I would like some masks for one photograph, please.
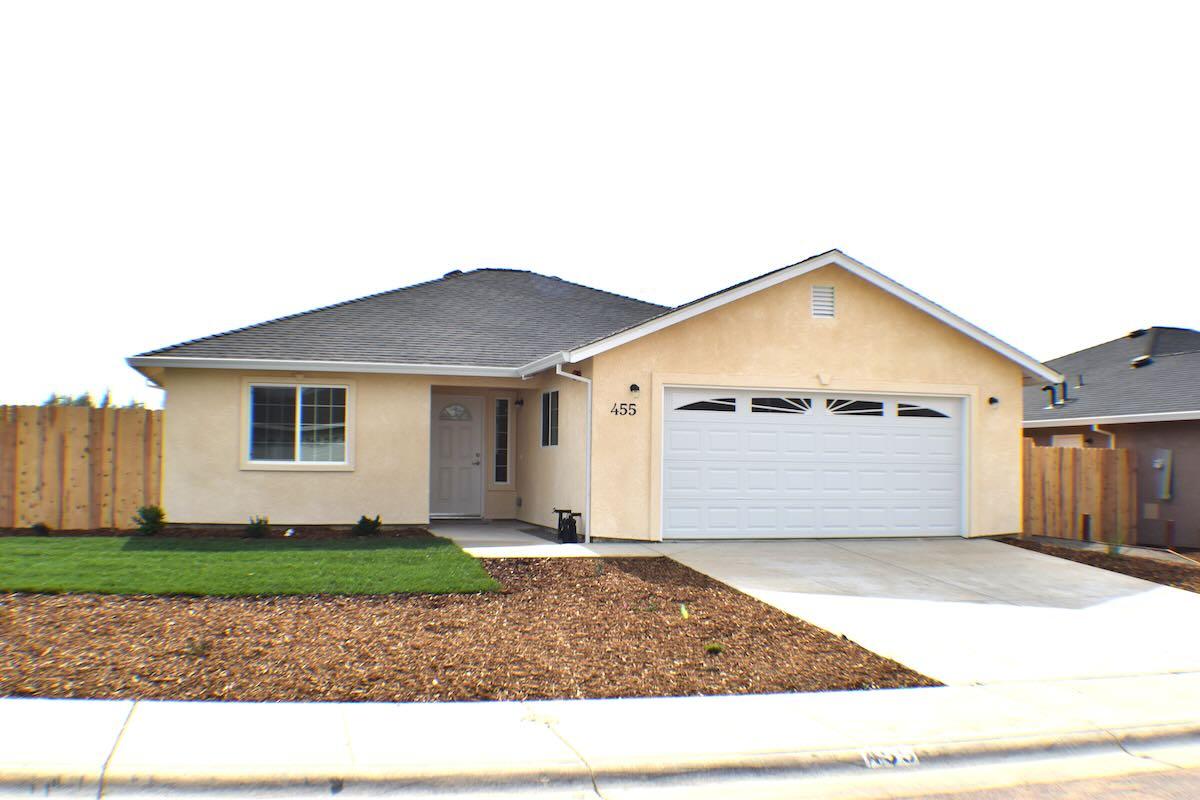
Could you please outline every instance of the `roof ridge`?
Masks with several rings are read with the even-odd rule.
[[[238,333],[263,327],[268,325],[338,308],[435,283],[465,274],[459,273],[448,273],[440,277],[388,290],[382,291],[335,303],[285,315],[209,335],[198,337],[137,354],[135,357],[153,356],[188,345],[211,340]]]
[[[1129,335],[1142,330],[1142,336],[1151,331],[1180,331],[1200,335],[1200,331],[1188,328],[1172,326],[1151,325],[1145,328],[1136,328],[1125,334],[1081,349],[1048,359],[1044,363],[1048,364],[1082,354],[1132,337]],[[1169,355],[1162,353],[1156,353],[1153,355]]]
[[[190,339],[140,353],[136,357],[154,356],[188,345],[209,341],[278,323],[382,297],[409,290],[482,272],[502,272],[531,275],[550,280],[554,280],[594,292],[667,311],[670,307],[600,289],[527,269],[495,267],[481,267],[468,270],[452,270],[439,277],[314,308],[281,316],[216,333]]]
[[[662,309],[671,309],[672,307],[644,300],[630,296],[598,288],[552,275],[547,275],[530,271],[531,273],[541,277],[562,282],[570,285],[575,286],[599,293],[625,300]]]
[[[1048,364],[1088,352],[1113,343],[1130,338],[1129,333],[1125,334],[1103,342],[1048,359],[1044,363]],[[1143,331],[1149,329],[1139,329]]]

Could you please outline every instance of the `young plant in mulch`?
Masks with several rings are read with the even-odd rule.
[[[194,639],[189,637],[186,641],[181,653],[188,656],[201,658],[207,656],[211,649],[211,642],[205,639]]]
[[[707,655],[716,656],[722,654],[724,650],[724,646],[718,642],[709,642],[703,647]]]
[[[376,535],[380,533],[382,524],[380,515],[376,515],[373,519],[362,515],[358,521],[353,527],[352,530],[355,535],[362,536]]]
[[[267,517],[257,516],[251,518],[249,523],[245,529],[245,535],[249,538],[263,538],[269,533],[269,520]]]
[[[165,512],[161,507],[154,505],[147,505],[139,508],[133,519],[135,526],[141,535],[150,536],[161,532],[165,526],[166,518]]]

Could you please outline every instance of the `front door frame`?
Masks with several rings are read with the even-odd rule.
[[[430,518],[483,518],[486,507],[486,480],[487,474],[484,469],[485,455],[485,440],[487,403],[485,398],[478,395],[431,392],[431,398],[429,420],[430,427],[429,450],[429,486]],[[476,444],[479,455],[478,473],[478,513],[451,512],[432,512],[432,506],[436,459],[434,450],[436,443],[434,428],[436,424],[436,417],[442,407],[449,402],[460,402],[472,409],[472,413],[477,413],[478,440]]]

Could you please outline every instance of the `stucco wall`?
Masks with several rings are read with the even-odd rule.
[[[475,392],[489,398],[501,394],[514,397],[525,386],[519,381],[433,378],[428,376],[310,373],[299,379],[294,374],[171,368],[161,379],[167,390],[165,408],[163,498],[169,520],[184,523],[243,523],[252,515],[266,515],[276,524],[350,524],[362,514],[380,514],[388,524],[428,522],[429,494],[429,426],[431,390],[462,393]],[[350,385],[353,391],[349,437],[353,450],[353,468],[340,470],[243,469],[242,459],[246,423],[244,389],[247,378]],[[485,515],[510,518],[515,512],[517,484],[505,489],[489,485],[485,500]],[[489,466],[492,449],[490,402],[483,438]],[[489,384],[494,391],[479,389]]]
[[[661,403],[664,385],[739,386],[966,396],[968,408],[968,533],[976,536],[1020,531],[1022,375],[1016,364],[904,302],[837,267],[826,267],[734,302],[595,357],[591,365],[595,380],[593,483],[593,536],[657,539],[660,531]],[[837,318],[812,319],[809,295],[813,284],[836,286]],[[638,402],[637,416],[615,416],[609,413],[613,403]],[[628,388],[632,383],[642,388],[635,398]],[[999,399],[999,405],[987,404],[992,395]]]
[[[517,471],[518,477],[517,489],[522,505],[516,509],[516,518],[553,529],[558,522],[552,508],[569,508],[582,512],[585,506],[585,429],[587,391],[585,384],[556,376],[551,372],[534,378],[527,382],[521,394],[524,404],[518,411]],[[559,444],[555,447],[541,447],[541,392],[549,390],[559,390]]]

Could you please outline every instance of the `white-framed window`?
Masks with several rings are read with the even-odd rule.
[[[250,383],[249,388],[249,421],[247,461],[251,464],[347,464],[347,409],[348,387],[340,385]]]
[[[495,398],[494,403],[493,462],[493,484],[508,484],[510,473],[509,450],[510,426],[510,400],[506,398]]]
[[[558,445],[559,415],[559,392],[556,390],[542,393],[541,398],[541,446],[545,447]]]

